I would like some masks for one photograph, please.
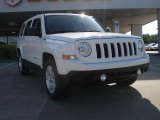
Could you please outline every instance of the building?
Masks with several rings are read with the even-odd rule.
[[[10,39],[16,39],[16,37],[10,37],[13,36],[17,36],[19,32],[22,23],[28,18],[37,14],[49,12],[58,12],[65,13],[63,12],[72,13],[82,13],[94,16],[95,17],[105,26],[107,27],[108,26],[115,32],[125,33],[131,30],[131,33],[134,35],[142,36],[142,27],[143,25],[153,21],[154,20],[158,19],[158,26],[160,25],[160,7],[159,0],[1,0],[0,3],[0,41],[4,40],[5,41],[10,41]],[[160,31],[159,33],[159,43],[160,41]],[[160,27],[158,27],[158,31],[160,28]]]

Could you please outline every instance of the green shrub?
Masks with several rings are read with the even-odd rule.
[[[0,59],[16,59],[17,57],[16,46],[14,45],[0,45]]]

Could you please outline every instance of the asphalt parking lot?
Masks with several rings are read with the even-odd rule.
[[[28,76],[21,76],[18,71],[17,67],[17,63],[12,61],[0,63],[0,120],[160,120],[160,56],[156,55],[151,55],[151,63],[149,69],[149,71],[144,74],[130,87],[125,88],[121,88],[114,86],[110,86],[88,87],[82,86],[76,87],[72,87],[66,99],[59,101],[54,101],[49,98],[47,94],[43,85],[43,76],[36,73],[32,73]]]

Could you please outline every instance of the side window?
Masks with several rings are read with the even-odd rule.
[[[42,34],[41,27],[41,19],[39,18],[35,19],[33,21],[32,27],[37,29],[38,33]]]
[[[23,34],[24,29],[25,25],[26,24],[23,24],[20,31],[19,36],[22,36]]]
[[[28,34],[27,29],[31,26],[31,22],[33,21],[28,21],[25,28],[24,35],[24,36],[28,36]]]

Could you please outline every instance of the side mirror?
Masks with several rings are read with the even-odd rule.
[[[41,30],[39,30],[36,28],[32,27],[30,28],[31,27],[27,28],[27,31],[28,35],[33,36],[37,36],[42,37],[42,35],[40,31]]]
[[[110,27],[106,27],[105,29],[107,32],[111,32],[111,28]]]

